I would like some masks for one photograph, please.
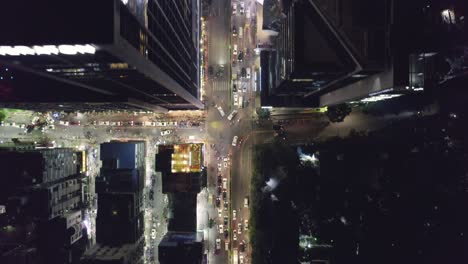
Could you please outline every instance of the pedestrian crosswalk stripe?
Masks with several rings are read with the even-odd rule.
[[[216,92],[224,92],[229,90],[229,86],[227,81],[216,81],[216,80],[212,82],[213,91]]]

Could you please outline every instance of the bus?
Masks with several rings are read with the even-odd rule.
[[[235,249],[233,251],[233,264],[238,264],[238,251],[239,250]]]

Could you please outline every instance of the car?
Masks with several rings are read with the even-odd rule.
[[[233,84],[232,91],[235,92],[237,92],[237,86],[234,82]]]
[[[241,69],[241,77],[245,78],[246,76],[246,70],[243,66]]]
[[[224,237],[226,240],[229,236],[229,232],[226,228],[224,231]]]
[[[221,240],[222,239],[218,238],[216,240],[216,249],[217,251],[221,249]]]
[[[225,191],[224,190],[222,194],[223,200],[226,200],[227,198],[227,192]]]
[[[218,175],[218,181],[217,182],[218,186],[221,186],[222,184],[222,176],[220,175]]]
[[[227,118],[230,122],[237,114],[239,112],[237,110],[233,110],[229,115]]]
[[[247,208],[249,207],[249,199],[250,198],[246,197],[244,199],[244,207]]]
[[[224,156],[223,161],[228,162],[229,161],[229,157],[225,157]]]
[[[63,120],[59,121],[59,123],[60,125],[69,126],[69,122],[67,121],[61,121]]]
[[[244,257],[245,256],[241,255],[240,254],[239,259],[240,264],[244,264]]]
[[[238,136],[236,136],[238,135],[234,136],[232,142],[232,146],[234,146],[234,148],[237,144]]]
[[[251,69],[249,66],[246,70],[246,78],[249,79],[251,78]]]
[[[222,194],[222,187],[220,186],[218,186],[217,190],[218,196]]]
[[[232,35],[235,36],[237,35],[237,30],[236,26],[233,26],[232,29]]]
[[[240,4],[240,9],[239,10],[241,15],[244,14],[245,10],[245,5],[243,1],[241,1]]]
[[[238,231],[239,236],[242,232],[242,223],[238,223],[238,230],[237,228]]]
[[[218,209],[218,217],[221,218],[222,216],[222,210],[220,209]]]
[[[216,207],[220,207],[220,204],[221,202],[219,198],[217,198],[216,201]]]
[[[228,163],[226,162],[222,163],[224,164],[224,168],[228,168]]]
[[[234,230],[233,233],[233,240],[236,241],[237,241],[237,237],[236,230]]]
[[[245,241],[243,241],[239,244],[239,248],[240,252],[245,252],[246,246],[246,245]]]
[[[224,210],[226,210],[227,212],[228,208],[228,201],[226,201],[228,200],[224,201]]]
[[[214,67],[210,65],[208,68],[208,72],[210,76],[212,76],[214,72],[213,68]]]
[[[248,223],[248,219],[245,219],[244,222],[244,230],[248,230],[249,226]]]
[[[223,178],[222,188],[223,187],[226,191],[227,187],[227,178]]]
[[[232,14],[235,15],[237,14],[237,3],[234,3],[232,7]]]
[[[238,54],[237,45],[238,44],[234,44],[233,49],[233,55],[236,56]]]
[[[70,121],[69,124],[73,126],[80,126],[81,125],[81,121],[77,120],[79,121]]]
[[[235,222],[236,219],[236,215],[237,217],[236,212],[236,210],[233,210],[232,215],[233,213],[233,219]]]
[[[218,171],[221,171],[222,167],[222,164],[220,163],[218,163]]]
[[[153,229],[151,229],[151,238],[152,240],[156,239],[156,231],[153,227]]]
[[[228,225],[228,218],[226,215],[224,218],[224,224],[227,225]]]
[[[224,231],[223,226],[222,224],[221,224],[219,224],[219,231],[222,235],[224,233],[223,229]]]
[[[218,110],[222,118],[223,117],[225,116],[225,114],[221,106],[217,106],[217,110]]]
[[[134,121],[129,121],[127,124],[130,126],[134,126]]]
[[[229,251],[229,242],[227,241],[225,241],[225,250],[228,251]]]
[[[248,20],[250,17],[250,9],[247,7],[245,11],[246,17]]]
[[[170,130],[162,130],[161,132],[161,136],[163,136],[171,134],[173,132]]]
[[[238,54],[238,61],[241,62],[243,61],[243,51],[240,51]],[[237,46],[236,44],[235,46]],[[235,53],[234,55],[236,55]]]
[[[241,39],[243,38],[243,27],[239,27],[239,36],[238,34],[240,40]]]

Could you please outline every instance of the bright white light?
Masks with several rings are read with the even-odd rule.
[[[59,51],[57,47],[53,45],[47,45],[43,46],[33,46],[33,47],[35,51],[36,55],[58,55],[59,53]]]
[[[16,50],[17,49],[21,56],[22,55],[34,55],[35,52],[34,49],[24,46],[15,46]]]
[[[381,95],[373,96],[368,98],[362,99],[361,102],[375,102],[379,101],[386,100],[394,98],[401,96],[401,94],[383,94]]]
[[[70,45],[61,45],[57,48],[59,48],[60,53],[68,55],[76,55],[78,53],[76,49],[75,50],[74,46]]]
[[[448,9],[441,11],[441,15],[444,23],[449,24],[454,24],[456,23],[456,19],[454,11],[449,9]]]
[[[32,55],[58,55],[59,53],[67,55],[86,54],[93,54],[96,52],[96,48],[91,45],[87,44],[85,45],[59,45],[58,47],[54,45],[36,46],[31,47],[23,46],[0,46],[0,56],[9,56]]]
[[[128,4],[128,0],[121,0],[122,3],[126,5]]]

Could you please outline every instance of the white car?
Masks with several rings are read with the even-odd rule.
[[[234,146],[234,148],[237,144],[238,136],[234,136],[232,142],[232,146]]]
[[[221,223],[219,226],[219,232],[222,234],[224,231],[223,226]]]
[[[245,197],[244,200],[244,207],[247,208],[249,207],[249,201],[248,197]]]
[[[246,78],[249,79],[251,78],[251,69],[249,66],[246,70]]]
[[[239,112],[237,110],[233,110],[229,115],[227,118],[230,122],[237,114]]]
[[[234,3],[232,7],[232,8],[233,13],[231,14],[236,15],[237,13],[237,3]]]
[[[250,10],[247,6],[245,13],[246,13],[246,18],[249,19],[250,17]]]
[[[233,55],[236,56],[238,54],[237,45],[238,44],[234,44],[233,49]]]
[[[244,14],[245,10],[244,11],[245,5],[243,1],[241,1],[240,4],[240,10],[239,10],[241,15]]]
[[[222,118],[223,116],[224,118],[225,114],[221,106],[218,106],[217,108]]]
[[[233,232],[233,240],[236,241],[237,241],[237,236],[236,232]]]
[[[224,164],[224,168],[228,168],[228,163],[226,162],[222,163]]]
[[[221,248],[221,239],[217,238],[216,241],[216,250],[220,250]]]
[[[240,264],[244,264],[244,257],[245,256],[241,255],[239,257]]]
[[[244,222],[244,230],[248,230],[249,226],[248,221],[248,219],[245,219]]]
[[[163,136],[171,134],[172,131],[170,130],[162,130],[161,132],[161,136]]]
[[[228,251],[229,251],[229,242],[227,241],[225,241],[225,250]]]
[[[223,178],[223,187],[226,191],[227,187],[227,178]]]
[[[222,210],[220,209],[218,209],[218,217],[221,218],[222,216]]]
[[[154,239],[152,240],[156,239],[156,230],[155,229],[151,229],[151,239]]]
[[[233,210],[233,219],[235,222],[236,218],[236,210]]]
[[[59,123],[60,125],[69,126],[69,122],[67,121],[59,121]]]

